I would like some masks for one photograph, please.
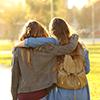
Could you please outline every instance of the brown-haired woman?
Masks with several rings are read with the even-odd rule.
[[[17,100],[18,97],[18,100],[38,100],[44,97],[48,92],[47,92],[52,85],[57,82],[56,75],[57,77],[57,72],[56,70],[53,74],[52,71],[52,70],[57,64],[57,56],[58,56],[71,53],[76,47],[77,43],[78,37],[77,35],[72,35],[69,41],[68,45],[64,46],[59,46],[49,45],[47,44],[34,49],[35,48],[17,48],[14,50],[14,54],[12,60],[12,76],[11,87],[11,91],[13,99],[13,100]],[[48,33],[44,27],[39,22],[32,20],[26,23],[20,36],[20,41],[22,41],[31,37],[32,39],[32,37],[36,39],[36,37],[43,37],[50,40],[51,38],[48,38]],[[53,38],[53,42],[58,40]],[[28,45],[28,41],[24,42]],[[53,44],[52,41],[51,44]],[[55,45],[57,43],[56,41]]]
[[[83,88],[77,89],[76,90],[76,97],[74,96],[75,92],[73,88],[73,90],[69,89],[65,89],[63,88],[57,87],[54,89],[50,91],[48,97],[46,97],[43,99],[41,100],[76,100],[74,99],[79,100],[90,100],[90,96],[88,82]],[[69,41],[71,34],[73,31],[66,21],[64,19],[56,17],[57,18],[54,18],[51,20],[49,28],[50,28],[50,33],[60,41],[58,42],[62,45],[66,45],[70,42]],[[90,69],[89,55],[88,57],[89,52],[86,48],[84,44],[80,42],[78,42],[76,49],[71,53],[69,54],[71,55],[73,59],[82,59],[83,61],[85,72],[87,74],[89,73]],[[64,57],[65,55],[61,56],[59,56],[58,59],[58,65],[60,65],[60,63],[63,63],[64,59]],[[59,66],[56,66],[55,69],[55,70],[59,69]]]

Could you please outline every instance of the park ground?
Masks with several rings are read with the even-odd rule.
[[[0,100],[12,100],[11,93],[10,93],[11,79],[11,70],[10,72],[11,68],[11,67],[7,65],[0,65]]]

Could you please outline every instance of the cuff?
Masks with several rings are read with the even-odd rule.
[[[24,46],[27,47],[28,47],[28,39],[25,39],[24,42]]]

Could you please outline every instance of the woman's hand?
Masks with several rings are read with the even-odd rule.
[[[16,47],[26,47],[24,45],[24,41],[20,41],[22,42],[19,42],[13,46],[12,51],[12,55]]]

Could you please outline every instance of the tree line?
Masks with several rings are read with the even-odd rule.
[[[4,28],[4,32],[3,34],[2,32],[0,34],[4,35],[4,34],[5,33],[13,37],[14,38],[18,37],[18,33],[19,33],[22,27],[27,21],[31,19],[36,20],[40,22],[48,29],[49,24],[51,19],[51,0],[28,0],[22,1],[24,0],[19,0],[19,2],[15,2],[14,0],[2,0],[0,4],[0,30],[2,27],[2,23]],[[67,0],[53,0],[53,17],[61,17],[65,19],[69,24],[73,23],[74,19],[73,15],[79,24],[79,28],[86,28],[91,27],[91,8],[85,8],[85,7],[80,10],[76,8],[68,9],[67,4]]]

